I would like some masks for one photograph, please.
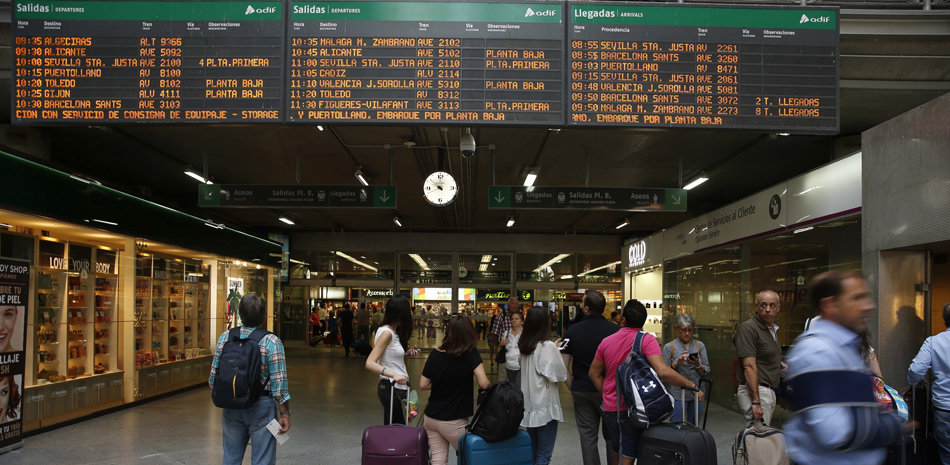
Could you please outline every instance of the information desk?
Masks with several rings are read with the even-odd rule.
[[[14,36],[13,119],[14,123],[56,122],[77,123],[100,122],[280,122],[283,13],[280,1],[220,2],[202,0],[185,2],[67,1],[39,2],[15,1],[13,29]]]
[[[814,133],[834,133],[838,131],[838,9],[830,8],[763,7],[727,5],[717,6],[667,5],[618,2],[570,4],[570,22],[568,26],[569,78],[569,126],[612,126],[716,128],[741,128]]]
[[[384,122],[501,124],[506,125],[530,124],[563,125],[563,32],[561,3],[516,3],[330,2],[294,2],[292,6],[288,30],[290,55],[288,59],[290,78],[286,91],[288,122]]]

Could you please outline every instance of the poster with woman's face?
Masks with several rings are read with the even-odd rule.
[[[23,335],[24,321],[26,310],[26,306],[0,305],[0,353],[19,351],[23,350]]]
[[[21,408],[22,404],[22,375],[14,375],[10,376],[0,376],[0,423],[4,423],[20,419]]]

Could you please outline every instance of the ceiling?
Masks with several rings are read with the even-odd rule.
[[[390,232],[592,234],[639,236],[669,227],[859,150],[861,132],[950,91],[950,35],[846,35],[843,13],[841,48],[840,134],[832,136],[793,135],[785,137],[758,132],[721,130],[569,129],[555,131],[540,127],[471,127],[479,149],[472,158],[463,158],[458,149],[462,127],[397,126],[327,126],[322,131],[311,125],[131,125],[104,127],[60,126],[45,128],[50,163],[67,171],[84,174],[126,192],[257,235],[273,231]],[[233,209],[197,207],[198,183],[182,173],[188,164],[202,172],[207,160],[207,173],[220,184],[291,184],[358,185],[354,173],[359,166],[374,184],[398,186],[398,201],[396,209]],[[597,210],[501,210],[488,208],[488,185],[521,185],[528,167],[538,168],[537,186],[640,187],[673,188],[687,182],[703,171],[711,180],[689,192],[687,213],[638,213]],[[439,167],[439,146],[448,148],[443,167],[459,181],[461,194],[453,206],[433,208],[422,197],[423,178]],[[277,220],[286,212],[299,219],[292,228]],[[627,218],[631,225],[619,230],[614,227]],[[512,214],[517,222],[508,229],[505,222]],[[398,215],[402,228],[392,221]],[[950,24],[946,14],[938,19]]]

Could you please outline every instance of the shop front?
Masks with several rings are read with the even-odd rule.
[[[621,251],[623,283],[624,289],[624,302],[630,299],[638,299],[647,309],[648,315],[643,329],[659,339],[663,339],[663,233],[662,231],[640,239],[636,239],[629,242]]]
[[[755,295],[764,290],[772,290],[780,294],[781,306],[775,322],[779,327],[779,342],[784,346],[791,345],[804,328],[805,320],[816,313],[807,302],[806,284],[817,274],[834,268],[861,272],[861,153],[836,161],[732,204],[662,231],[663,264],[651,270],[644,263],[641,268],[629,267],[644,273],[632,277],[626,285],[632,295],[657,296],[650,284],[651,274],[659,272],[662,277],[661,344],[673,340],[676,315],[690,313],[696,320],[696,337],[706,345],[711,365],[710,377],[713,381],[713,401],[734,409],[737,365],[733,337],[739,324],[753,315]],[[638,241],[624,250],[639,263]]]
[[[7,431],[0,449],[17,446],[21,434],[156,395],[207,382],[215,341],[220,333],[236,322],[232,314],[240,294],[257,291],[271,300],[270,267],[265,266],[271,249],[277,253],[280,247],[217,225],[212,231],[203,221],[42,166],[0,153],[0,165],[19,164],[20,178],[11,181],[13,189],[30,185],[55,184],[56,188],[24,190],[37,193],[28,200],[7,195],[0,205],[0,279],[9,278],[4,269],[21,270],[16,286],[0,282],[0,304],[12,303],[18,322],[0,341],[0,352],[16,353],[16,357],[3,357],[2,371],[11,374],[19,402],[5,410],[7,419],[15,419],[16,428],[6,425]],[[211,250],[188,246],[189,240],[177,240],[200,232],[255,251],[239,257],[220,254],[226,247]],[[70,203],[77,198],[84,200],[64,211],[56,199]],[[151,226],[156,224],[177,228],[178,234]],[[239,289],[228,289],[231,281],[243,283]],[[200,239],[191,245],[207,244]]]

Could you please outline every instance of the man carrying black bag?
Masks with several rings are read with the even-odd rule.
[[[267,312],[265,300],[253,293],[248,293],[240,301],[238,312],[244,326],[227,331],[219,337],[209,380],[215,405],[222,407],[223,465],[241,465],[249,439],[252,443],[252,464],[271,465],[276,462],[276,439],[267,428],[261,428],[279,415],[280,433],[286,433],[290,427],[290,409],[284,348],[278,337],[262,328]]]

